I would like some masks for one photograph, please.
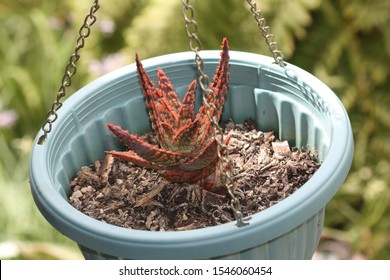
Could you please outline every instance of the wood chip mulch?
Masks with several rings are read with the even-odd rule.
[[[130,163],[108,156],[103,160],[96,160],[94,166],[82,167],[70,184],[72,191],[68,200],[74,207],[87,215],[103,222],[127,228],[156,231],[173,231],[200,228],[221,224],[235,220],[229,205],[228,195],[224,193],[213,193],[202,189],[197,185],[171,183],[162,178],[157,171],[140,168]],[[237,186],[235,193],[241,204],[241,212],[246,216],[259,212],[279,202],[293,193],[308,180],[320,166],[315,154],[304,148],[300,150],[290,147],[286,141],[282,142],[278,141],[273,132],[263,132],[257,131],[254,121],[249,120],[241,124],[235,124],[230,121],[222,125],[226,134],[233,134],[228,147],[235,172],[235,179]],[[151,133],[142,136],[149,140],[154,140]]]

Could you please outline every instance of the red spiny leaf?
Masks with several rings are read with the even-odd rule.
[[[112,151],[107,152],[107,154],[109,154],[115,157],[123,159],[128,161],[136,165],[141,167],[154,169],[158,170],[165,169],[165,167],[159,166],[142,158],[132,151],[120,152]]]
[[[107,126],[111,131],[114,135],[132,151],[142,158],[153,163],[158,164],[162,164],[168,166],[177,165],[188,160],[189,156],[188,154],[180,153],[158,148],[158,147],[150,144],[140,139],[135,135],[131,134],[126,130],[122,130],[120,126],[109,124]]]
[[[174,113],[168,101],[164,97],[164,93],[160,89],[156,89],[154,85],[139,59],[136,53],[136,63],[139,76],[140,83],[142,87],[145,98],[145,102],[149,111],[149,117],[151,121],[153,129],[157,134],[164,147],[170,146],[168,142],[167,144],[164,136],[164,132],[161,128],[161,123],[165,122],[170,123],[177,118],[172,114]]]
[[[148,89],[155,88],[155,86],[153,82],[151,80],[149,76],[146,72],[139,58],[137,53],[135,57],[138,72],[139,74],[139,78],[141,85],[145,91]]]
[[[199,154],[198,156],[180,165],[179,168],[185,170],[192,170],[201,169],[207,166],[217,158],[218,158],[217,149],[218,151],[218,144],[216,139],[215,139],[207,145]],[[225,139],[224,144],[226,145],[230,142],[231,135],[228,135]]]
[[[201,124],[200,128],[198,130],[198,135],[197,140],[195,145],[198,147],[201,147],[205,145],[213,139],[213,135],[214,129],[207,115],[207,113],[203,114],[205,115],[201,115],[199,113],[197,117],[200,115],[199,119],[199,121]],[[210,115],[213,116],[213,109],[210,109]]]
[[[170,106],[170,110],[177,114],[178,114],[181,107],[181,103],[177,96],[177,95],[169,79],[161,68],[158,68],[158,72],[157,74],[159,87],[162,93],[162,98],[163,98],[167,101]]]
[[[172,111],[169,110],[164,102],[161,103],[156,100],[151,102],[151,106],[153,109],[153,114],[154,122],[156,125],[155,131],[157,132],[157,136],[161,147],[168,149],[172,149],[172,138],[175,134],[175,130],[172,124],[172,120],[175,120],[176,118]],[[161,100],[164,101],[164,99]]]
[[[215,100],[215,104],[218,110],[217,115],[219,121],[221,113],[222,115],[222,110],[224,103],[224,96],[227,91],[227,86],[226,86],[229,81],[229,63],[228,65],[229,59],[229,50],[228,41],[224,37],[222,46],[221,59],[217,68],[216,73],[214,77],[214,82],[212,86],[214,92]]]
[[[171,124],[173,128],[176,128],[176,124],[179,117],[179,111],[181,107],[181,104],[176,94],[173,89],[173,87],[164,72],[159,68],[158,71],[158,79],[159,89],[156,90],[156,97],[149,102],[153,102],[156,111],[158,115],[158,123],[165,122]]]
[[[156,123],[158,120],[158,115],[155,109],[154,108],[154,104],[150,102],[155,96],[155,87],[149,76],[146,72],[139,58],[137,53],[135,58],[137,67],[137,68],[139,80],[145,97],[145,102],[147,107],[149,111],[149,117],[151,121],[152,125],[152,129],[157,132],[158,124]]]
[[[189,86],[187,91],[183,99],[181,109],[180,107],[179,116],[179,122],[177,126],[177,127],[181,127],[182,126],[187,125],[192,121],[193,121],[195,117],[194,113],[195,101],[195,95],[196,85],[197,83],[195,79]]]
[[[221,59],[217,68],[216,69],[216,73],[218,73],[214,76],[214,80],[213,87],[217,86],[220,81],[224,84],[225,84],[229,82],[229,65],[228,63],[230,58],[229,55],[229,49],[228,42],[226,38],[224,38],[223,41],[222,47],[222,51],[220,55]]]
[[[188,170],[188,171],[201,169],[209,165],[216,157],[217,159],[217,151],[218,145],[216,140],[214,140],[208,144],[199,154],[199,155],[188,161],[180,165],[179,168],[183,170]]]
[[[168,150],[182,152],[187,152],[184,150],[180,150],[177,146],[173,141],[175,133],[176,133],[172,127],[169,123],[164,122],[160,124],[160,132],[158,137],[160,146]]]
[[[199,120],[195,120],[188,125],[182,127],[177,131],[172,140],[174,145],[180,147],[181,152],[182,151],[193,152],[201,147],[195,145],[198,143],[198,139],[200,131],[201,124]]]
[[[196,183],[205,178],[206,178],[215,171],[217,163],[218,163],[218,158],[217,158],[206,167],[202,169],[189,171],[187,170],[174,169],[170,170],[165,170],[162,174],[162,176],[171,182],[186,182],[192,184]]]

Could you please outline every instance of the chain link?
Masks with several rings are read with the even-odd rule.
[[[262,12],[259,10],[257,10],[257,5],[251,0],[247,0],[248,5],[249,3],[250,9],[251,11],[264,38],[275,61],[275,63],[282,67],[284,67],[287,65],[284,61],[284,56],[282,52],[278,49],[278,45],[273,34],[271,33],[270,28],[267,24],[265,19],[262,15]]]
[[[229,155],[227,147],[224,143],[224,137],[222,128],[219,126],[218,119],[216,115],[219,111],[216,107],[215,102],[215,95],[213,90],[209,88],[210,80],[204,69],[204,63],[202,58],[200,57],[199,52],[202,48],[201,42],[198,36],[198,26],[194,18],[194,8],[189,4],[189,0],[182,0],[183,6],[182,11],[185,22],[185,30],[190,42],[189,41],[190,48],[195,54],[195,60],[199,74],[199,84],[202,90],[203,96],[203,101],[207,108],[207,115],[214,129],[214,138],[217,140],[218,148],[219,168],[227,187],[228,192],[231,199],[230,204],[233,214],[237,222],[236,226],[240,227],[248,225],[248,218],[244,219],[241,211],[240,210],[240,203],[234,194],[236,187],[234,179],[234,172],[232,164],[229,159]],[[211,110],[214,114],[210,115]],[[228,167],[226,171],[224,167]]]
[[[83,23],[79,30],[79,36],[76,42],[76,46],[73,53],[70,57],[68,63],[65,68],[64,74],[61,81],[61,85],[57,93],[57,96],[50,109],[46,116],[45,122],[42,127],[43,134],[39,137],[38,144],[40,145],[44,144],[48,134],[52,131],[52,124],[57,120],[58,116],[57,112],[62,106],[61,100],[66,94],[66,88],[71,86],[72,81],[72,77],[76,74],[77,70],[76,64],[80,58],[79,52],[85,45],[85,39],[90,36],[91,30],[91,26],[96,22],[96,18],[95,14],[100,7],[98,0],[95,0],[92,5],[88,14],[85,18]]]

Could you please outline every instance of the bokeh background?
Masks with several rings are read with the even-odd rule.
[[[390,58],[390,0],[257,0],[258,6],[262,9],[287,61],[311,72],[335,91],[348,111],[353,127],[355,142],[355,155],[352,168],[344,185],[327,207],[324,235],[315,258],[362,259],[390,259]],[[0,0],[0,259],[77,259],[82,257],[75,244],[53,229],[43,218],[35,206],[30,193],[28,178],[29,153],[34,139],[58,90],[65,65],[74,48],[79,28],[93,0],[67,0]],[[98,20],[81,54],[77,73],[68,94],[107,72],[133,62],[135,50],[143,59],[157,55],[189,50],[188,40],[185,34],[180,0],[100,0],[101,8],[97,14]],[[232,49],[270,55],[244,0],[194,0],[195,15],[204,49],[219,49],[222,37],[228,37]]]

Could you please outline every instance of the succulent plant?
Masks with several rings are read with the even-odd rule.
[[[155,132],[159,145],[153,145],[141,139],[136,135],[122,129],[119,125],[106,124],[111,131],[129,150],[124,152],[112,151],[106,153],[115,157],[127,160],[138,166],[158,170],[164,178],[171,182],[177,182],[196,183],[205,179],[210,176],[215,177],[216,169],[219,160],[217,151],[218,147],[217,141],[214,137],[214,129],[207,115],[214,116],[219,121],[222,112],[229,79],[229,52],[228,41],[224,37],[221,56],[213,81],[210,85],[210,89],[214,92],[215,109],[208,108],[204,101],[195,117],[194,108],[195,104],[196,80],[191,83],[182,101],[180,101],[169,79],[161,68],[157,69],[158,87],[157,89],[144,69],[137,55],[136,60],[140,83],[144,93],[146,105],[148,109],[153,131]],[[214,100],[209,91],[207,98],[210,103]],[[229,141],[230,137],[226,137],[225,144]],[[208,189],[211,183],[207,183]]]

